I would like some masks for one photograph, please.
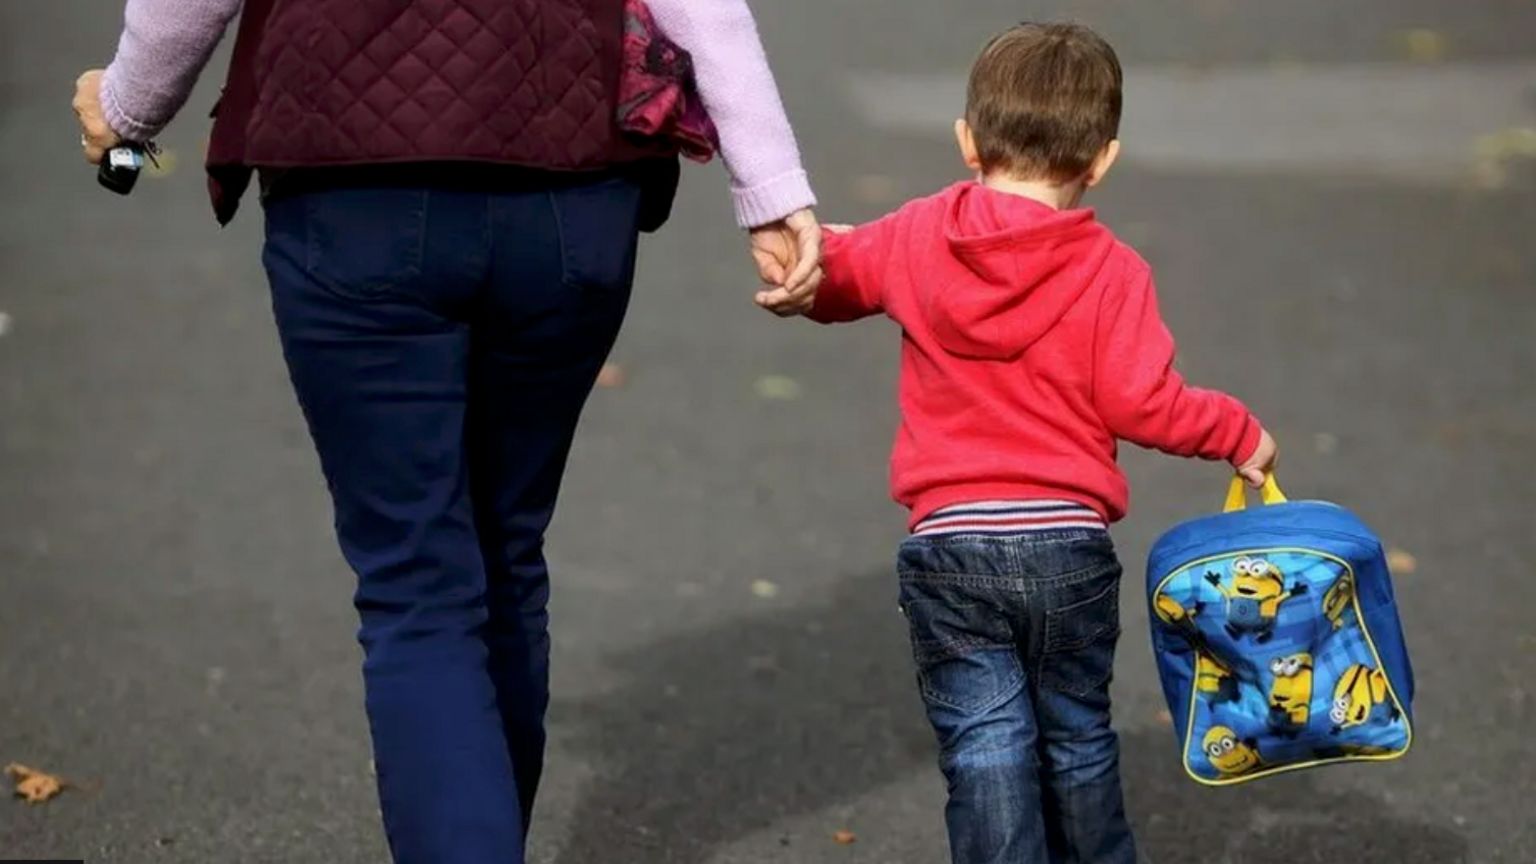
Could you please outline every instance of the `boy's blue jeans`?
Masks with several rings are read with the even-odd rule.
[[[1117,738],[1110,725],[1109,687],[1118,635],[1118,588],[1121,570],[1107,531],[1063,530],[1015,536],[946,535],[908,538],[899,551],[901,606],[908,620],[923,700],[939,741],[941,767],[950,788],[946,819],[954,864],[1134,864],[1134,843],[1122,803]]]
[[[529,176],[487,192],[488,184],[338,183],[274,198],[267,203],[265,262],[282,348],[334,502],[336,526],[343,554],[356,573],[367,714],[372,732],[382,812],[391,850],[398,864],[518,864],[543,762],[548,691],[548,576],[542,547],[579,414],[624,318],[635,260],[640,189],[623,177]]]

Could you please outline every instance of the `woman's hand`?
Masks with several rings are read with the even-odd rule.
[[[93,69],[85,72],[77,80],[73,106],[82,130],[81,144],[86,160],[92,164],[99,164],[107,152],[121,143],[121,137],[108,125],[102,110],[100,98],[103,70]]]
[[[802,209],[777,222],[753,229],[750,234],[750,247],[762,281],[771,287],[757,293],[754,300],[758,305],[782,317],[804,314],[812,308],[822,278],[821,263],[822,230],[813,210]]]

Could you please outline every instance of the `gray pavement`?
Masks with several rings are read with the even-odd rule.
[[[1117,694],[1132,814],[1151,862],[1442,864],[1536,861],[1531,676],[1536,673],[1535,533],[1528,502],[1536,435],[1536,172],[1518,144],[1536,106],[1536,7],[1522,0],[1245,3],[1209,0],[1146,3],[904,4],[786,0],[756,5],[828,217],[857,220],[958,176],[945,130],[881,121],[879,88],[924,118],[986,33],[1025,15],[1074,14],[1107,31],[1150,98],[1189,118],[1190,148],[1180,151],[1175,127],[1138,108],[1153,159],[1129,158],[1093,203],[1154,264],[1187,374],[1248,398],[1281,439],[1288,490],[1350,504],[1418,563],[1397,585],[1419,679],[1417,751],[1394,765],[1329,769],[1211,793],[1183,778],[1151,674],[1140,588],[1142,555],[1160,529],[1211,508],[1223,490],[1220,468],[1128,453],[1136,504],[1117,536],[1129,569]],[[166,141],[176,164],[123,202],[100,191],[78,158],[67,102],[75,73],[110,55],[117,4],[51,0],[0,4],[0,753],[84,784],[43,808],[0,801],[0,858],[79,857],[101,862],[382,862],[345,569],[333,547],[322,483],[282,370],[257,260],[259,213],[252,208],[227,232],[213,227],[197,167],[214,81],[206,82]],[[616,355],[630,380],[592,399],[553,536],[557,667],[550,767],[535,834],[536,860],[553,864],[886,864],[942,861],[941,784],[914,690],[889,564],[902,516],[884,496],[897,334],[883,323],[827,331],[758,314],[718,169],[689,171],[672,226],[645,244],[635,306]],[[1200,112],[1178,104],[1181,73],[1247,87],[1288,119],[1266,126],[1261,158],[1247,158],[1256,106],[1228,98]],[[1372,125],[1373,89],[1359,86],[1361,68],[1385,70],[1391,122]],[[798,399],[764,400],[753,385],[765,374],[797,380]],[[1406,148],[1421,85],[1425,142]],[[1391,161],[1404,151],[1434,157],[1418,169]],[[1333,113],[1307,109],[1308,91],[1326,94]],[[1392,170],[1356,170],[1377,151]]]

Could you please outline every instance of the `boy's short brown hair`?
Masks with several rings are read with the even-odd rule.
[[[971,72],[967,94],[966,119],[972,130],[984,171],[1004,171],[1020,179],[1068,182],[1084,175],[1104,146],[1117,137],[1122,105],[1122,69],[1111,45],[1091,29],[1074,23],[1023,23],[996,36],[984,47]]]

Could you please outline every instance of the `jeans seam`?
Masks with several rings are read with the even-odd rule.
[[[569,254],[564,223],[560,206],[554,189],[550,189],[545,192],[550,208],[560,257],[560,276],[561,284],[568,288],[572,287],[570,277]]]

